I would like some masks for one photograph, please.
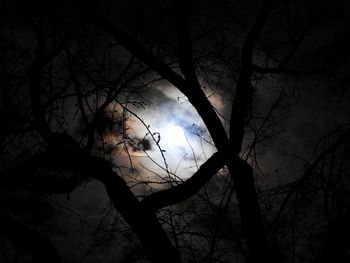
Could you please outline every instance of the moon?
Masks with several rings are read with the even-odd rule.
[[[180,147],[182,146],[185,147],[188,143],[184,129],[180,126],[175,124],[167,124],[161,133],[164,140],[168,147],[173,147],[171,146]]]

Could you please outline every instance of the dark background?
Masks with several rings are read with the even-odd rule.
[[[258,262],[262,258],[277,262],[348,262],[350,241],[349,178],[349,55],[350,7],[347,1],[74,1],[1,1],[0,13],[0,262],[178,262],[178,254],[184,262]],[[168,141],[161,128],[172,122],[182,126],[189,140],[188,145],[174,146]],[[155,192],[175,188],[197,173],[205,179],[188,180],[189,187],[174,191],[179,198],[158,197]],[[252,181],[242,183],[232,174],[247,174],[240,162],[252,168]],[[219,123],[228,138],[232,152],[220,144]],[[205,121],[212,108],[208,101],[214,106],[218,123]],[[244,107],[237,111],[243,120],[231,113],[232,104]],[[152,199],[169,202],[154,208]],[[216,148],[221,158],[211,157]],[[201,101],[201,93],[210,99]],[[243,130],[242,136],[231,130]],[[235,142],[242,144],[237,151]]]

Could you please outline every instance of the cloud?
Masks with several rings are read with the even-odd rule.
[[[131,127],[128,133],[130,137],[135,138],[135,143],[132,149],[138,152],[131,153],[138,159],[136,166],[138,170],[145,173],[149,176],[149,170],[154,171],[158,175],[162,176],[167,176],[166,169],[183,179],[190,177],[197,169],[215,151],[215,147],[210,144],[211,140],[201,119],[192,105],[188,102],[186,97],[174,87],[167,85],[160,85],[152,90],[147,97],[150,102],[150,106],[145,108],[139,108],[134,105],[131,109],[142,121],[131,115],[127,125]]]

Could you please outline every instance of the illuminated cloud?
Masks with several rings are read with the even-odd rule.
[[[152,106],[144,109],[132,108],[139,118],[143,120],[143,123],[135,117],[131,117],[128,124],[131,128],[128,135],[137,139],[141,145],[143,140],[150,144],[146,148],[138,147],[134,147],[135,152],[131,153],[133,157],[137,158],[135,165],[138,170],[149,175],[149,170],[153,171],[158,175],[162,176],[167,176],[166,169],[180,178],[185,179],[192,175],[198,168],[215,151],[215,147],[211,145],[211,140],[201,119],[193,107],[187,102],[187,98],[174,87],[165,85],[157,87],[148,97]]]

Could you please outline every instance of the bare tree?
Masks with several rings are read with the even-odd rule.
[[[2,152],[1,178],[3,195],[0,234],[31,255],[33,261],[61,261],[50,242],[11,215],[11,202],[7,205],[6,197],[14,198],[17,189],[25,189],[38,198],[49,194],[70,192],[90,177],[102,183],[114,207],[142,244],[143,252],[151,262],[225,262],[234,256],[233,262],[326,261],[346,254],[349,241],[342,241],[349,231],[347,221],[349,212],[347,191],[349,124],[343,114],[333,128],[320,131],[317,136],[327,135],[316,144],[311,160],[302,163],[287,182],[263,185],[263,176],[267,176],[262,151],[272,149],[278,135],[283,134],[283,124],[290,128],[286,117],[298,102],[299,81],[309,97],[313,90],[307,88],[309,79],[332,82],[347,94],[348,88],[341,82],[347,70],[347,55],[338,55],[347,42],[338,40],[343,34],[337,30],[329,43],[317,35],[340,22],[348,23],[346,4],[341,1],[334,6],[343,8],[343,16],[337,20],[331,10],[325,11],[326,2],[315,8],[315,2],[260,1],[229,3],[170,1],[159,3],[119,2],[59,3],[54,1],[53,5],[38,1],[22,8],[10,3],[3,3],[1,38],[1,121],[3,125],[0,140]],[[141,116],[147,105],[147,97],[159,82],[168,83],[180,91],[202,119],[216,151],[185,181],[169,168],[165,152],[160,143],[161,137]],[[163,163],[151,159],[165,174],[158,183],[124,175],[135,173],[133,151],[147,152],[152,146],[158,150]],[[219,112],[210,100],[209,91],[224,97],[231,103],[224,107],[226,112]],[[132,136],[130,118],[137,120],[147,131],[143,138]],[[299,157],[286,155],[282,162],[292,165]],[[149,188],[147,193],[139,194],[134,184]],[[163,183],[168,186],[156,190],[149,185]],[[317,41],[326,42],[319,48],[314,48]],[[32,246],[35,240],[40,240],[39,246]],[[277,171],[273,179],[280,179]]]

